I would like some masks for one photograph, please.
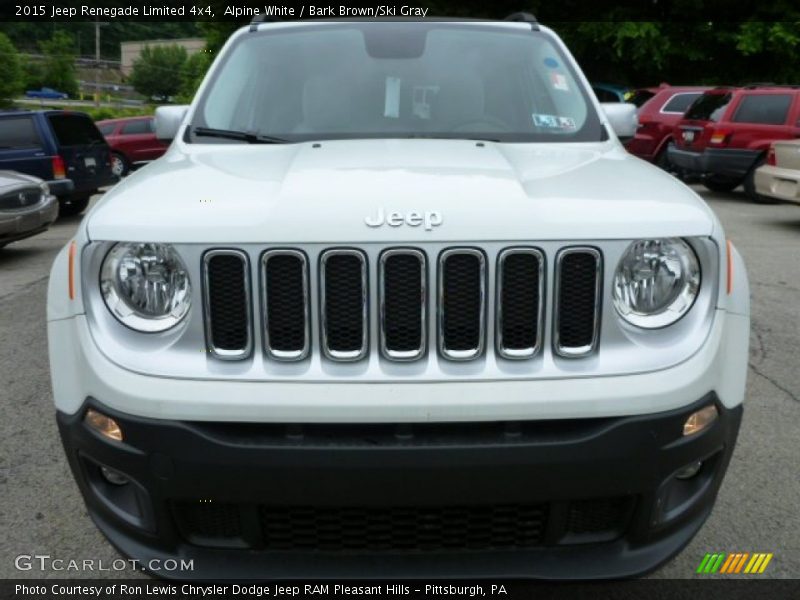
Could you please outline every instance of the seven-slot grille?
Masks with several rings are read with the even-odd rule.
[[[370,265],[366,253],[356,248],[328,248],[313,262],[299,249],[283,248],[265,251],[260,257],[259,282],[261,314],[259,325],[267,358],[282,361],[297,361],[308,357],[317,339],[323,356],[334,361],[358,361],[369,352],[371,309],[369,305]],[[430,348],[428,328],[435,327],[439,353],[447,360],[462,361],[480,357],[486,348],[490,262],[482,249],[466,247],[449,248],[441,252],[434,263],[435,301],[427,294],[428,260],[421,249],[397,247],[384,250],[373,267],[377,272],[377,335],[380,354],[390,361],[412,361],[424,357]],[[523,360],[539,356],[544,345],[547,296],[546,256],[539,248],[511,247],[498,252],[495,263],[493,320],[496,352],[501,358]],[[597,249],[589,247],[566,247],[556,254],[553,293],[552,341],[555,354],[564,357],[581,357],[595,352],[599,335],[602,282],[602,256]],[[203,259],[206,337],[209,349],[216,357],[229,360],[246,358],[252,353],[253,321],[250,306],[250,267],[247,255],[239,250],[217,249],[206,252]],[[428,320],[428,309],[433,306],[431,324]],[[317,290],[312,298],[312,282],[316,282]]]

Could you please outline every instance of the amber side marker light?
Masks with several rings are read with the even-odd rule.
[[[708,428],[718,417],[718,411],[714,405],[709,405],[697,411],[688,417],[683,427],[683,435],[688,436],[696,434]]]
[[[733,275],[734,271],[733,258],[733,248],[731,240],[727,240],[726,249],[727,247],[727,287],[726,291],[729,296],[732,292],[733,288]]]
[[[87,410],[84,419],[84,423],[104,437],[116,441],[123,441],[123,436],[122,431],[118,423],[112,418],[105,415],[94,409],[91,408]]]
[[[69,247],[68,256],[68,293],[70,301],[75,299],[74,272],[76,252],[76,242],[72,241]]]

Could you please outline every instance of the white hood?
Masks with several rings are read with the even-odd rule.
[[[88,217],[88,236],[95,240],[164,241],[178,243],[332,243],[624,239],[649,237],[711,235],[716,221],[712,212],[691,190],[666,173],[627,154],[618,144],[499,144],[460,140],[411,139],[407,140],[356,140],[278,145],[187,145],[176,141],[166,156],[136,173],[110,191]],[[442,224],[427,231],[424,226],[368,227],[364,221],[379,211],[400,213],[436,211],[442,216]]]

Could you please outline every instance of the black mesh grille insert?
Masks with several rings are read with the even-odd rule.
[[[624,497],[589,499],[570,502],[566,531],[574,539],[584,537],[588,541],[602,541],[614,539],[624,532],[630,520],[634,506],[634,497],[626,496]]]
[[[383,273],[384,331],[386,348],[390,351],[403,352],[413,352],[421,349],[423,336],[423,321],[424,291],[422,285],[423,264],[420,256],[416,254],[400,253],[387,256],[383,263]]]
[[[327,348],[331,351],[346,353],[358,352],[363,349],[365,330],[364,314],[366,291],[362,270],[365,264],[365,258],[359,254],[330,254],[325,261],[324,284],[325,288],[324,293]]]
[[[501,320],[500,327],[502,338],[502,347],[511,350],[522,350],[531,349],[537,346],[540,302],[540,255],[527,252],[514,252],[506,255],[503,260],[500,277],[502,286],[500,295],[501,309]]]
[[[306,347],[307,342],[306,335],[307,328],[306,319],[307,285],[304,266],[306,261],[301,255],[277,253],[265,257],[266,307],[266,324],[269,348],[274,351],[287,352],[302,352]]]
[[[540,545],[546,521],[546,505],[496,505],[489,506],[411,507],[368,508],[360,507],[262,507],[260,515],[265,546],[270,550],[365,551],[384,551],[403,552],[453,550],[479,550],[525,548]]]
[[[442,336],[445,350],[466,351],[477,349],[481,344],[481,318],[483,294],[482,289],[482,257],[473,253],[453,253],[445,257],[442,266]]]
[[[597,279],[600,275],[598,268],[598,257],[592,252],[576,251],[565,254],[560,262],[557,325],[560,348],[579,348],[592,345],[594,339],[597,285]]]
[[[174,504],[174,513],[179,528],[184,535],[192,541],[215,540],[222,540],[228,538],[238,538],[242,534],[239,508],[236,504],[214,503],[196,501],[194,502],[178,502]]]
[[[210,343],[213,348],[228,351],[245,350],[249,343],[248,302],[247,291],[247,263],[240,254],[217,254],[207,258],[208,306],[210,325]]]

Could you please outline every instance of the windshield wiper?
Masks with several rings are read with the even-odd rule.
[[[196,127],[192,129],[195,135],[207,137],[214,137],[228,139],[237,140],[252,144],[274,144],[289,143],[289,140],[281,138],[239,131],[200,127]]]

